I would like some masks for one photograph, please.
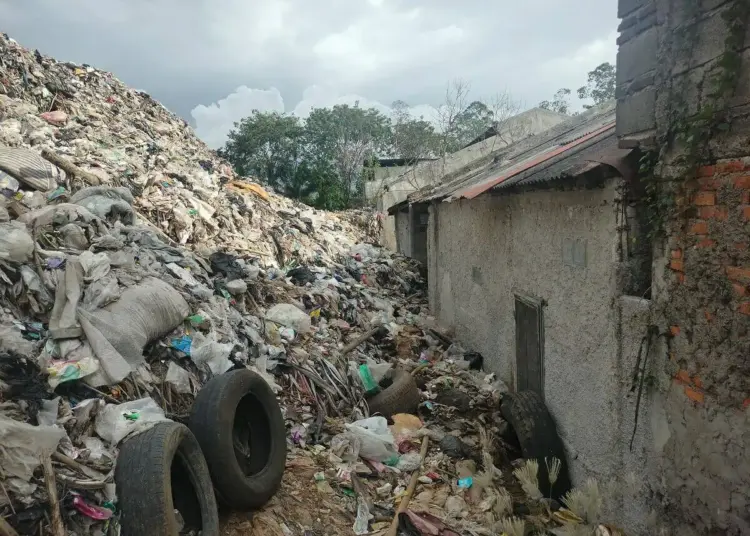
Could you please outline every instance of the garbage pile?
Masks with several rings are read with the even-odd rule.
[[[89,66],[58,62],[0,35],[0,534],[118,535],[120,516],[114,470],[122,443],[164,422],[187,423],[196,396],[209,379],[243,368],[256,372],[277,393],[288,430],[286,471],[279,494],[251,518],[236,514],[226,519],[222,534],[444,534],[522,534],[525,526],[540,530],[590,526],[601,534],[619,534],[599,524],[596,508],[562,508],[552,487],[568,478],[564,458],[529,456],[514,430],[506,386],[481,370],[482,356],[461,349],[428,315],[422,269],[418,264],[372,245],[378,234],[379,219],[367,212],[323,213],[279,196],[240,176],[197,139],[189,126],[150,97]]]

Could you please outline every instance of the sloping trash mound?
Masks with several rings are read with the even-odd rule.
[[[598,523],[599,511],[561,508],[546,488],[568,467],[527,434],[521,444],[500,412],[506,386],[481,370],[481,355],[464,351],[428,316],[421,266],[375,246],[380,220],[366,211],[323,213],[279,196],[235,172],[193,135],[191,127],[146,94],[126,87],[112,75],[86,65],[58,62],[0,35],[0,534],[102,536],[253,534],[283,535],[392,534],[511,534],[517,529],[559,530],[589,526],[603,534],[619,534]],[[250,518],[244,513],[227,515],[217,529],[216,502],[239,509],[260,508]],[[509,409],[509,419],[528,423],[528,415]],[[193,402],[207,383],[201,403]],[[531,459],[519,459],[526,447]]]

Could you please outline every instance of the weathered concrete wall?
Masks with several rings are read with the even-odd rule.
[[[750,247],[750,165],[744,157],[750,155],[750,47],[747,0],[619,0],[620,30],[618,62],[618,133],[621,145],[656,150],[660,156],[655,175],[665,193],[676,200],[676,209],[667,213],[665,227],[667,238],[655,245],[652,322],[669,348],[653,353],[654,375],[643,412],[657,416],[659,436],[649,454],[646,487],[656,514],[650,534],[690,536],[750,534],[750,351]],[[709,142],[696,144],[688,125],[707,120],[722,127],[697,129]],[[730,24],[739,27],[739,40],[730,38]],[[722,81],[723,95],[716,96],[717,81]],[[710,164],[695,170],[695,160]]]
[[[445,176],[473,163],[490,157],[510,144],[528,136],[539,134],[570,117],[543,109],[534,108],[509,119],[502,128],[500,135],[484,140],[439,159],[421,162],[414,166],[393,167],[375,171],[375,179],[365,183],[365,189],[368,199],[375,199],[378,210],[385,211],[390,207],[406,199],[412,192],[439,181]],[[388,216],[383,229],[381,244],[388,248],[396,242],[395,237],[396,227],[392,216]]]
[[[395,251],[407,256],[411,256],[411,234],[410,215],[408,209],[401,210],[394,216],[391,218],[395,221],[396,233],[396,246]]]
[[[544,342],[545,397],[570,452],[574,480],[580,482],[588,476],[607,477],[621,470],[623,462],[621,448],[622,408],[619,402],[622,391],[624,364],[619,362],[621,353],[618,341],[619,312],[616,297],[616,287],[619,195],[614,179],[600,189],[565,191],[541,191],[432,204],[429,237],[428,287],[431,309],[441,323],[455,329],[458,340],[484,355],[486,367],[511,385],[515,384],[515,339],[514,294],[527,294],[544,300]],[[585,247],[585,264],[568,265],[562,252],[566,241],[577,241]]]

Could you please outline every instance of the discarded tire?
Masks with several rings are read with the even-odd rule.
[[[189,425],[204,452],[218,500],[223,505],[236,510],[247,510],[256,509],[267,503],[280,487],[286,461],[286,429],[282,413],[274,393],[264,379],[259,375],[246,369],[229,372],[213,378],[201,389],[194,403]]]
[[[400,413],[415,413],[421,400],[418,388],[414,379],[410,373],[400,369],[396,369],[393,373],[392,379],[392,383],[368,400],[368,404],[371,415],[381,415],[389,418],[393,415]]]
[[[557,432],[555,424],[540,395],[531,391],[523,391],[518,393],[509,393],[504,396],[501,408],[502,415],[512,426],[520,445],[523,457],[529,459],[536,459],[539,464],[538,478],[540,490],[544,495],[559,499],[567,493],[571,487],[567,461],[563,443]],[[561,466],[555,485],[550,489],[550,479],[545,459],[551,462],[552,458],[560,459]]]
[[[216,502],[207,465],[197,440],[186,426],[178,423],[159,423],[149,430],[131,438],[122,444],[116,466],[115,479],[122,516],[121,520],[122,536],[177,536],[189,531],[207,536],[219,536],[219,522]]]

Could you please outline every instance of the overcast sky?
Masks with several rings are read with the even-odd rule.
[[[313,107],[343,102],[377,106],[383,110],[396,99],[404,100],[422,114],[442,102],[447,81],[458,77],[470,82],[473,97],[486,97],[507,90],[527,108],[552,95],[559,87],[577,88],[585,83],[587,72],[604,61],[616,61],[616,0],[355,0],[0,0],[0,29],[23,44],[61,60],[89,64],[112,72],[127,84],[146,91],[192,123],[201,137],[214,147],[220,146],[233,123],[256,109],[295,112],[303,116]]]

